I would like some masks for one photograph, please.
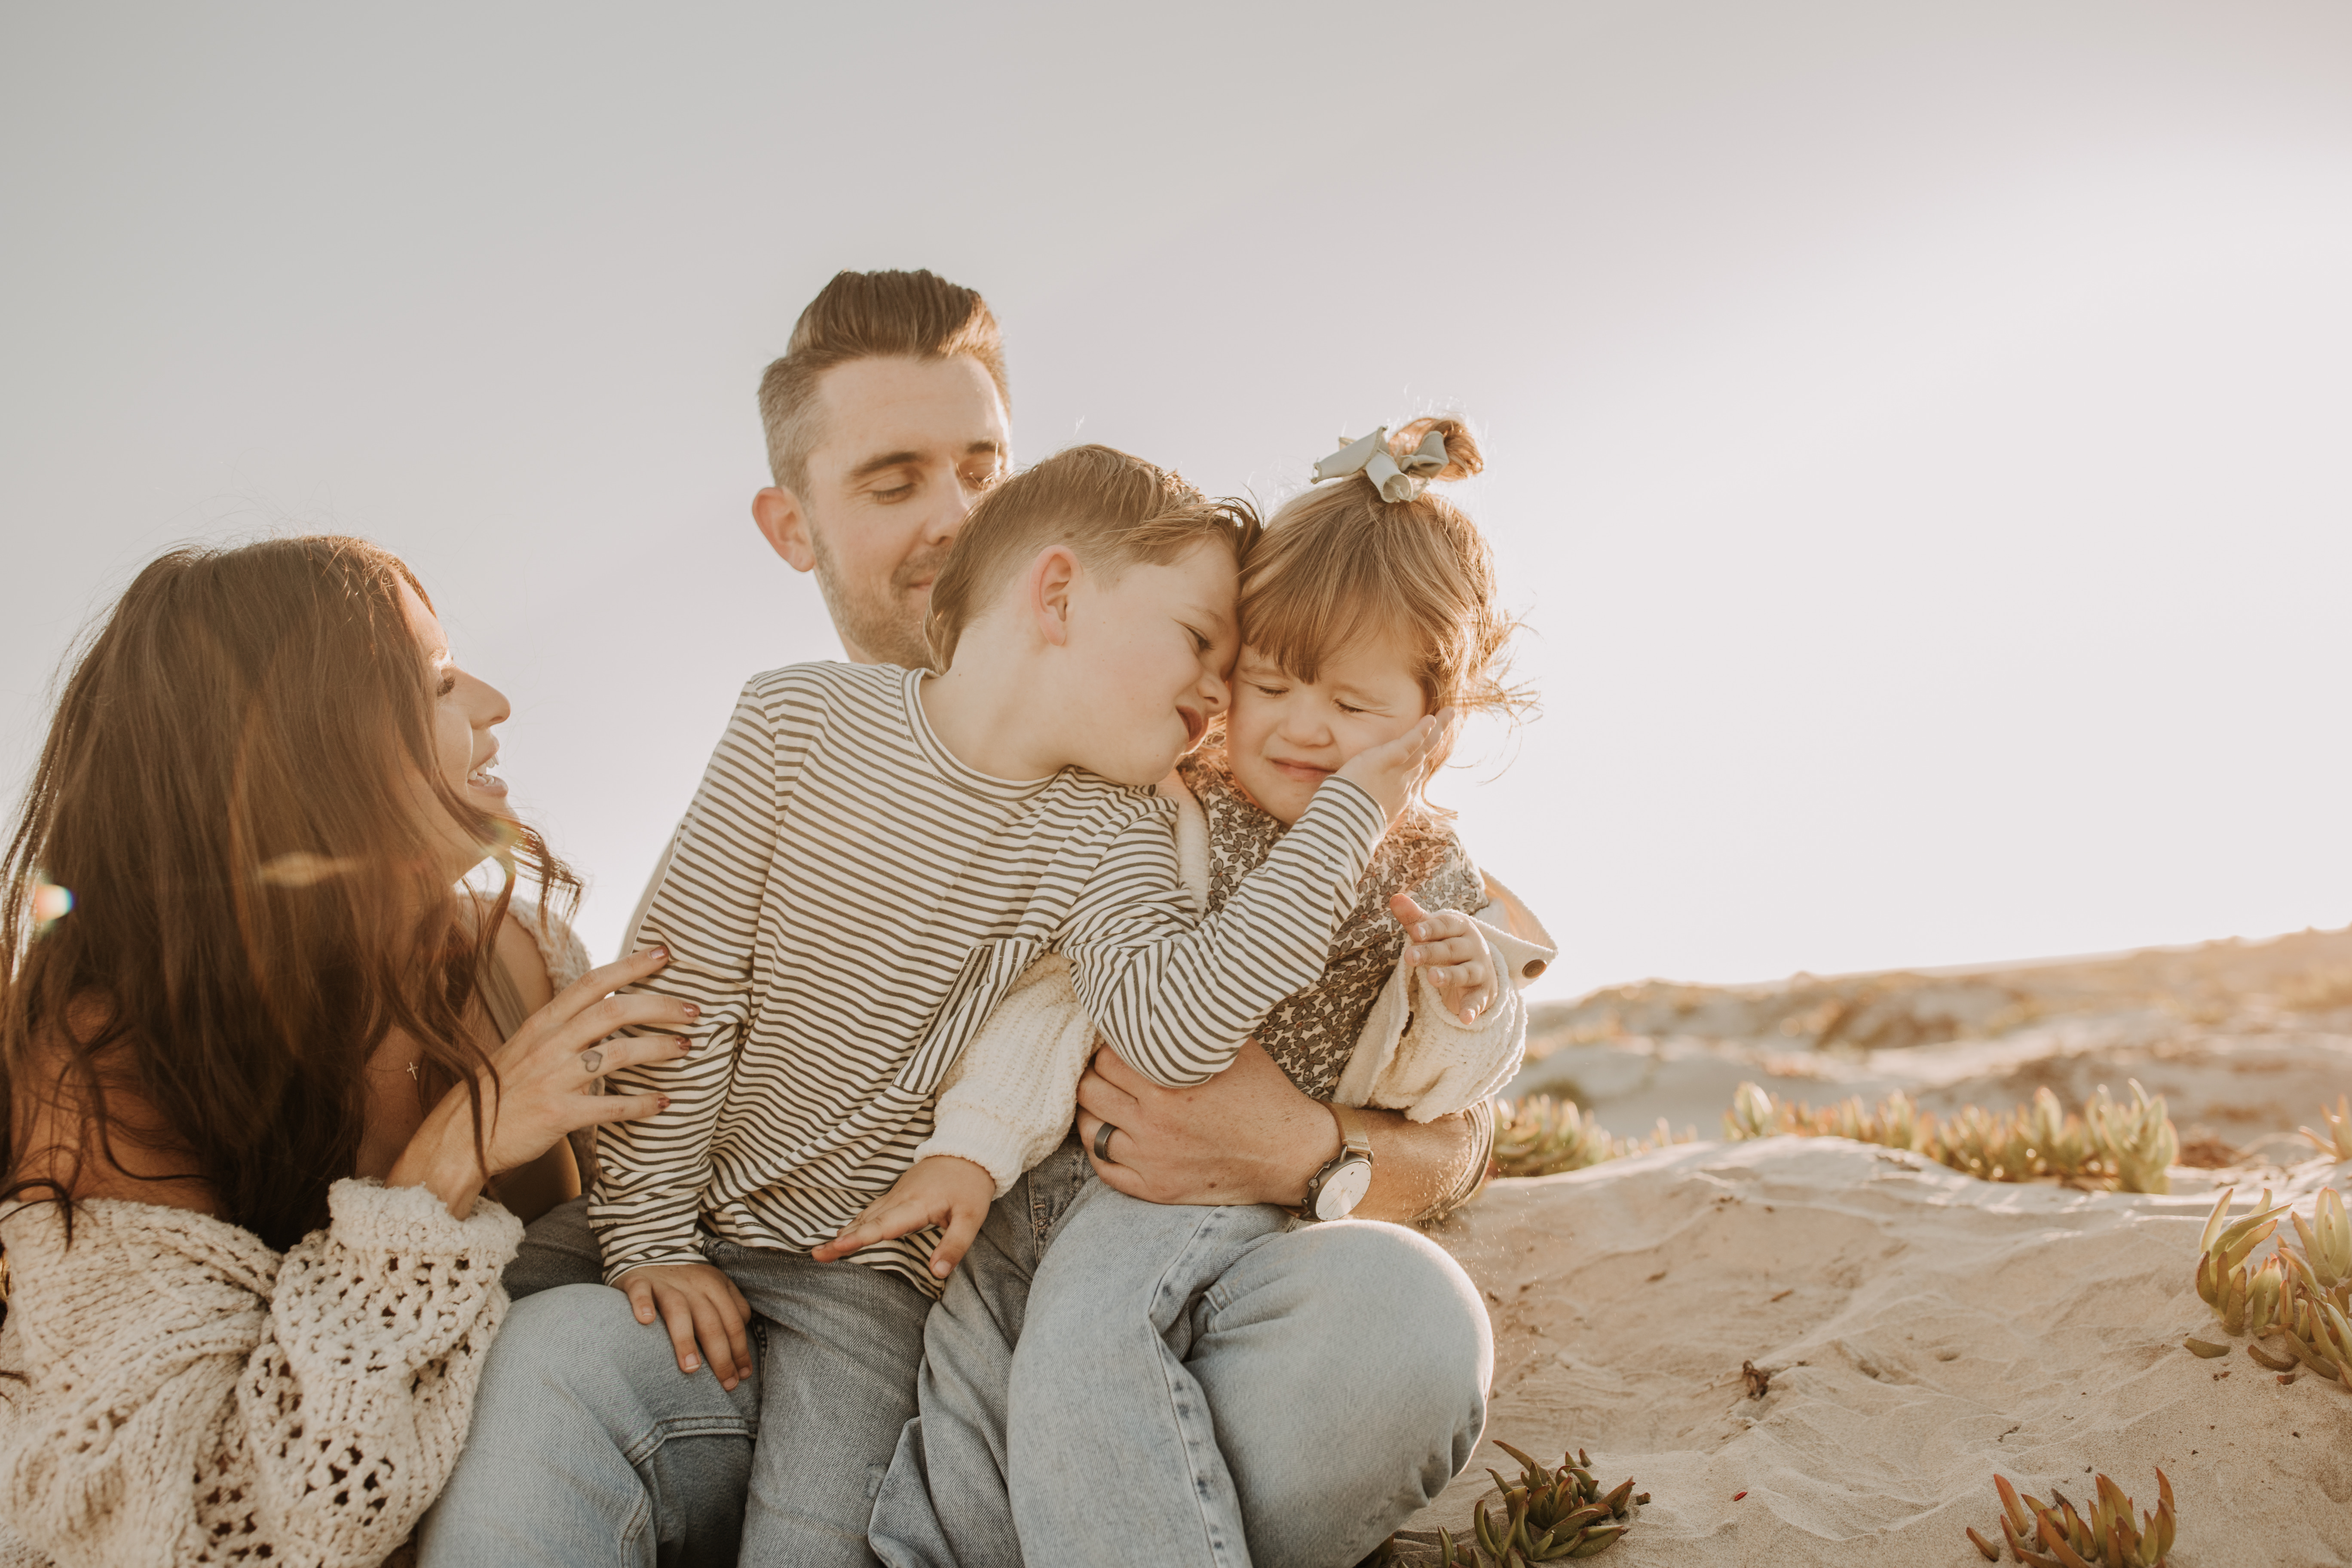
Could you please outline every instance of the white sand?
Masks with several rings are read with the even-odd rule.
[[[1412,1528],[1465,1527],[1475,1499],[1493,1492],[1483,1466],[1515,1473],[1496,1437],[1555,1464],[1570,1444],[1588,1448],[1604,1487],[1631,1476],[1654,1499],[1633,1531],[1601,1560],[1633,1568],[1642,1563],[1981,1564],[1962,1528],[1997,1536],[1996,1469],[2028,1492],[2088,1500],[2095,1468],[2151,1509],[2160,1464],[2179,1497],[2179,1568],[2352,1563],[2352,1397],[2310,1376],[2284,1388],[2235,1347],[2229,1360],[2200,1361],[2180,1347],[2184,1335],[2225,1339],[2191,1285],[2194,1251],[2218,1173],[2175,1171],[2176,1194],[2158,1198],[1981,1183],[1914,1157],[1832,1139],[1680,1146],[1561,1176],[1500,1183],[1438,1233],[1486,1292],[1497,1340],[1488,1435],[1471,1468]],[[2284,1185],[2305,1200],[2324,1184],[2352,1192],[2352,1166],[2298,1164]],[[1747,1359],[1775,1373],[1763,1399],[1746,1397],[1739,1371]]]

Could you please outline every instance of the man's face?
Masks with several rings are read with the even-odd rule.
[[[959,355],[938,362],[893,357],[852,361],[827,371],[817,384],[817,430],[803,493],[777,488],[762,490],[753,505],[755,517],[775,550],[798,570],[814,572],[845,651],[853,660],[918,667],[929,663],[921,629],[930,584],[971,506],[1003,472],[1010,458],[1005,408],[987,371],[973,358]]]

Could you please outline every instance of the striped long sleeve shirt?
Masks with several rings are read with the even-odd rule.
[[[1329,780],[1277,851],[1217,917],[1195,926],[1178,868],[1170,802],[1071,768],[1041,781],[1003,781],[967,768],[936,738],[919,703],[921,671],[812,663],[757,675],[745,687],[648,901],[635,941],[667,947],[673,961],[644,988],[698,1004],[691,1056],[612,1075],[615,1091],[667,1093],[667,1112],[607,1128],[590,1212],[610,1279],[644,1264],[699,1261],[698,1227],[755,1247],[803,1252],[830,1239],[901,1173],[931,1130],[933,1096],[948,1067],[1033,958],[1065,952],[1087,1014],[1137,1069],[1171,1087],[1201,1081],[1226,1065],[1270,1006],[1314,980],[1385,822],[1375,801],[1349,783]],[[925,1266],[937,1237],[927,1231],[856,1255],[935,1290]]]

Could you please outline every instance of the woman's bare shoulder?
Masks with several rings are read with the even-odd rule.
[[[121,1045],[107,1048],[89,1067],[79,1063],[61,1035],[53,1031],[34,1039],[15,1089],[16,1146],[20,1155],[10,1180],[37,1198],[42,1187],[62,1191],[70,1200],[113,1199],[186,1209],[217,1217],[222,1213],[215,1193],[194,1173],[196,1161],[132,1081],[128,1052]],[[77,1031],[95,1023],[89,1012],[79,1010],[71,1022]]]
[[[537,927],[512,910],[501,924],[495,943],[497,957],[513,981],[527,1012],[535,1011],[552,998],[555,983],[551,966],[539,937]]]

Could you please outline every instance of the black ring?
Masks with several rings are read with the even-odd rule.
[[[1093,1142],[1093,1152],[1097,1160],[1107,1163],[1117,1163],[1110,1158],[1108,1146],[1110,1138],[1118,1129],[1105,1121],[1100,1125]]]

